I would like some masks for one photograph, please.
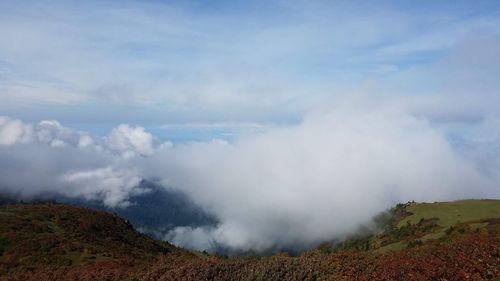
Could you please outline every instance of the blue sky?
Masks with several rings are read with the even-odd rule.
[[[279,124],[296,123],[306,113],[339,99],[355,95],[403,97],[413,96],[447,100],[442,108],[435,109],[436,104],[416,109],[417,113],[449,116],[459,119],[466,115],[497,115],[491,100],[457,112],[451,109],[471,106],[470,100],[487,100],[470,96],[477,93],[496,99],[499,69],[497,45],[499,41],[500,3],[495,1],[413,1],[270,1],[2,1],[0,7],[0,113],[32,122],[44,119],[56,119],[66,125],[100,134],[121,123],[139,124],[165,137],[176,138],[172,132],[164,132],[162,126],[187,124],[188,130],[197,130],[192,124],[213,128],[212,124],[232,123],[222,134],[229,135],[238,123]],[[450,94],[462,101],[460,106],[448,101]]]

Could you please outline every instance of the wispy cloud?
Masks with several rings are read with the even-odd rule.
[[[258,129],[265,128],[267,125],[257,123],[247,122],[219,122],[215,123],[193,123],[171,124],[166,124],[159,126],[164,129],[177,128],[184,128],[205,129],[240,129],[238,128],[246,129]]]
[[[216,119],[221,112],[227,118],[221,122],[230,122],[232,118],[271,122],[278,117],[294,118],[330,97],[351,91],[367,81],[396,77],[409,68],[425,67],[439,60],[469,33],[484,29],[497,30],[499,23],[496,10],[480,5],[437,10],[421,13],[420,7],[383,4],[368,4],[365,10],[353,3],[320,1],[313,3],[298,1],[249,3],[230,6],[220,3],[210,7],[187,2],[109,2],[103,3],[88,1],[76,4],[37,2],[22,5],[7,1],[1,5],[0,30],[2,37],[0,41],[0,101],[18,116],[23,116],[22,106],[29,104],[42,115],[45,109],[63,104],[86,104],[93,103],[113,107],[132,104],[144,108],[154,105],[174,113],[182,122],[199,113]],[[159,113],[152,117],[159,123],[166,122]]]

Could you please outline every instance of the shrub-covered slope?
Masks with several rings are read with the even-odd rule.
[[[402,204],[377,218],[380,227],[379,232],[358,234],[340,244],[325,244],[318,248],[293,257],[281,253],[270,257],[250,257],[228,258],[184,251],[165,243],[156,241],[139,234],[125,221],[117,216],[94,210],[55,204],[39,205],[7,205],[0,208],[0,267],[2,279],[11,280],[213,280],[500,280],[500,200],[469,200],[443,203],[414,203]]]
[[[377,233],[366,232],[355,235],[350,239],[341,243],[333,244],[326,243],[316,250],[305,252],[293,258],[283,254],[268,257],[196,260],[188,260],[180,266],[173,267],[167,260],[158,262],[143,279],[146,280],[371,280],[500,280],[500,200],[466,200],[464,201],[433,203],[414,203],[400,204],[388,212],[377,216],[376,220],[380,227]]]
[[[100,211],[66,205],[54,204],[26,205],[6,205],[0,206],[0,276],[12,276],[18,273],[37,271],[48,271],[65,268],[85,267],[89,270],[93,268],[110,269],[126,272],[137,269],[145,264],[153,262],[161,254],[166,254],[177,250],[173,246],[163,242],[159,242],[144,236],[135,231],[128,222],[117,216]]]

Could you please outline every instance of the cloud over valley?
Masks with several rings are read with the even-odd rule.
[[[308,247],[329,239],[342,236],[370,220],[371,216],[397,203],[411,200],[428,201],[500,196],[496,184],[500,174],[491,170],[492,165],[498,166],[498,155],[488,157],[490,172],[483,171],[474,150],[465,152],[451,142],[444,130],[427,119],[407,111],[407,107],[386,103],[375,106],[345,102],[307,114],[299,124],[273,128],[242,137],[232,142],[216,139],[204,142],[172,143],[162,142],[141,127],[124,124],[118,126],[102,137],[64,127],[56,121],[42,121],[34,125],[7,117],[0,118],[0,191],[22,198],[34,198],[46,194],[58,194],[71,197],[102,201],[106,206],[126,208],[134,196],[149,191],[139,184],[142,179],[158,181],[165,188],[185,193],[194,203],[216,218],[219,223],[211,226],[175,228],[165,235],[166,239],[183,246],[209,250],[215,245],[241,250],[264,250],[278,248]]]

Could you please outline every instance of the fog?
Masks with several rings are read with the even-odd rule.
[[[258,251],[287,248],[305,248],[349,233],[378,213],[400,202],[451,200],[465,198],[499,198],[500,192],[496,184],[499,178],[498,156],[491,143],[484,147],[465,150],[452,144],[442,128],[423,116],[414,114],[399,103],[360,104],[350,101],[321,108],[304,116],[302,121],[295,125],[270,127],[266,130],[243,136],[232,142],[216,139],[206,142],[192,142],[175,144],[160,141],[141,127],[123,124],[113,129],[105,136],[96,136],[64,127],[56,121],[42,121],[35,125],[7,117],[0,118],[0,187],[2,192],[20,198],[46,197],[52,194],[102,201],[106,206],[124,208],[130,204],[132,196],[149,191],[139,185],[140,179],[155,179],[166,188],[183,192],[195,203],[218,220],[219,225],[196,228],[178,227],[166,234],[164,238],[177,245],[197,249],[212,250],[215,245],[237,250],[253,250]],[[485,148],[489,153],[485,158]]]
[[[244,250],[263,250],[271,248],[286,248],[305,247],[346,234],[378,213],[400,202],[415,201],[432,201],[499,196],[494,184],[497,175],[486,176],[478,170],[477,165],[452,147],[441,132],[431,127],[428,122],[396,110],[373,110],[344,108],[311,114],[299,125],[289,128],[277,129],[230,144],[220,141],[183,145],[160,151],[147,161],[145,173],[162,178],[164,185],[184,191],[198,204],[216,216],[221,222],[220,226],[199,229],[179,228],[165,236],[176,244],[198,248],[207,248],[213,243]]]

